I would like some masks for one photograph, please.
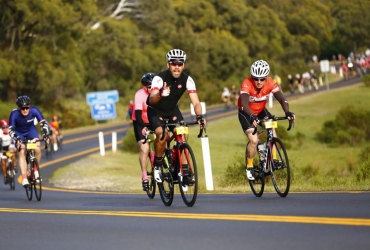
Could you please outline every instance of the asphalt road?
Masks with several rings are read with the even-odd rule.
[[[246,186],[246,194],[200,194],[193,208],[185,207],[180,196],[176,194],[172,207],[165,207],[157,194],[152,201],[145,194],[99,193],[53,189],[48,183],[48,179],[57,168],[87,154],[99,151],[97,135],[98,131],[104,131],[106,144],[109,149],[113,130],[118,133],[118,138],[122,138],[129,125],[124,124],[117,126],[108,126],[94,130],[87,130],[80,133],[65,135],[65,147],[56,153],[53,160],[43,159],[42,170],[44,188],[41,201],[28,201],[24,190],[18,182],[15,191],[11,191],[8,186],[0,185],[0,229],[2,233],[0,249],[36,248],[41,249],[184,249],[255,249],[259,248],[278,249],[370,249],[370,192],[320,193],[291,193],[285,198],[281,198],[274,194],[265,194],[260,198],[256,198]],[[236,113],[236,109],[225,111],[223,107],[207,108],[207,116],[209,120]],[[342,83],[329,85],[334,88]],[[327,86],[322,86],[323,92]],[[352,83],[348,81],[343,84]]]

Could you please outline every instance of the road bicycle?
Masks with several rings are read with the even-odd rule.
[[[260,121],[260,122],[264,123],[264,129],[258,130],[256,126],[253,134],[258,133],[259,135],[265,132],[267,133],[267,138],[265,143],[259,143],[257,147],[257,153],[253,162],[253,169],[250,171],[256,180],[248,180],[253,194],[257,197],[261,197],[263,193],[267,177],[270,176],[275,189],[277,193],[280,197],[285,197],[288,195],[290,186],[290,169],[288,157],[285,147],[281,139],[273,136],[273,128],[277,128],[277,121],[289,119],[286,117],[276,117],[272,115]],[[293,124],[293,120],[289,120],[289,125],[287,129],[289,131]],[[244,157],[247,159],[247,149]]]
[[[5,152],[5,156],[7,157],[7,176],[9,185],[11,190],[15,190],[15,177],[16,173],[14,164],[12,160],[14,153],[10,152]]]
[[[46,151],[49,146],[46,140],[34,139],[29,140],[26,138],[21,142],[26,145],[27,154],[26,152],[27,172],[27,177],[29,182],[29,186],[25,187],[28,200],[32,200],[33,196],[33,192],[34,192],[37,200],[39,201],[41,200],[42,190],[42,178],[41,176],[39,164],[35,156],[35,150],[37,147],[37,141],[45,141],[45,149]],[[38,176],[34,176],[36,171],[38,171]]]
[[[182,199],[187,206],[191,207],[195,204],[198,191],[198,179],[197,166],[194,153],[187,141],[189,134],[188,125],[199,124],[196,122],[186,122],[182,121],[175,123],[169,123],[169,119],[164,119],[164,123],[162,127],[163,131],[163,139],[166,135],[166,144],[164,165],[161,170],[162,183],[157,183],[161,198],[166,207],[171,205],[174,197],[174,184],[178,184]],[[197,138],[201,137],[202,133],[205,128],[202,128]],[[175,127],[172,133],[171,127]],[[171,147],[171,143],[175,144]]]

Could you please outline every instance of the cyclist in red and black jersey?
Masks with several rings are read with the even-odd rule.
[[[240,90],[240,96],[238,102],[238,106],[239,110],[238,114],[240,123],[244,132],[247,136],[249,140],[247,148],[247,164],[246,175],[249,180],[255,180],[250,170],[253,168],[253,160],[255,155],[258,142],[258,137],[257,133],[253,135],[254,129],[259,123],[259,120],[271,114],[269,112],[265,107],[269,95],[271,92],[281,105],[287,118],[295,120],[295,114],[289,111],[289,106],[278,85],[269,77],[270,68],[266,61],[258,60],[252,64],[250,72],[251,72],[251,76],[242,82]]]
[[[202,108],[196,91],[196,87],[193,79],[188,75],[183,72],[185,66],[186,56],[185,52],[179,49],[173,49],[168,52],[166,56],[167,62],[167,70],[160,72],[153,78],[151,92],[147,101],[148,105],[148,117],[152,131],[155,131],[156,137],[154,142],[155,154],[155,166],[154,177],[157,182],[162,182],[160,175],[160,169],[163,165],[163,159],[166,139],[161,140],[162,136],[162,128],[163,118],[167,118],[172,122],[177,122],[183,120],[183,117],[177,105],[179,100],[186,91],[188,92],[192,104],[193,104],[197,120],[202,128],[205,124],[205,120],[202,114]]]

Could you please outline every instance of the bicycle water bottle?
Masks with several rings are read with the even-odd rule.
[[[266,152],[266,144],[264,143],[260,144],[262,143],[258,142],[258,152],[260,156],[260,160],[263,161],[265,160]]]
[[[170,149],[166,149],[166,154],[168,161],[169,168],[171,169],[173,165],[172,150]]]

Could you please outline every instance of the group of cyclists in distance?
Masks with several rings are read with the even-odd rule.
[[[134,111],[132,117],[135,134],[139,149],[139,161],[141,168],[141,172],[142,190],[148,191],[148,181],[147,170],[149,146],[147,143],[143,144],[145,137],[150,131],[154,131],[156,137],[154,141],[155,158],[154,163],[154,177],[157,182],[162,182],[160,174],[160,170],[163,166],[164,153],[166,144],[166,137],[162,138],[162,124],[165,118],[173,122],[184,120],[178,106],[178,102],[184,93],[187,91],[196,114],[196,118],[201,129],[205,127],[206,121],[202,114],[202,108],[196,90],[196,86],[194,81],[191,76],[183,72],[185,66],[186,54],[183,50],[177,49],[173,49],[166,54],[167,69],[156,74],[150,72],[143,75],[141,79],[142,88],[136,92],[134,100]],[[255,127],[262,124],[258,121],[270,114],[266,107],[266,103],[269,95],[271,92],[281,105],[288,119],[295,121],[295,114],[289,110],[289,105],[277,83],[273,79],[269,77],[270,68],[267,62],[263,60],[258,60],[252,64],[250,71],[251,75],[242,82],[239,92],[233,85],[231,92],[225,87],[222,97],[226,102],[230,102],[233,95],[238,107],[238,115],[242,130],[249,139],[247,157],[246,176],[250,181],[254,178],[251,172],[252,165],[258,142],[258,135],[253,133]],[[174,126],[169,128],[173,130]]]
[[[12,159],[15,169],[14,169],[17,174],[18,170],[17,164],[18,165],[22,178],[22,185],[27,188],[30,184],[27,177],[27,166],[26,157],[27,149],[25,145],[25,140],[36,140],[37,148],[35,149],[35,157],[40,164],[41,156],[40,139],[36,124],[40,123],[41,133],[43,138],[48,145],[52,143],[55,145],[57,132],[61,135],[62,121],[54,114],[51,121],[47,122],[40,110],[36,107],[31,105],[31,101],[30,97],[24,95],[17,97],[16,102],[17,108],[13,109],[10,114],[9,119],[10,120],[4,119],[0,121],[1,130],[0,133],[0,142],[1,162],[4,179],[4,184],[8,184],[7,161],[7,157],[6,152],[10,152],[13,153]],[[35,171],[35,178],[38,182],[39,172]]]

